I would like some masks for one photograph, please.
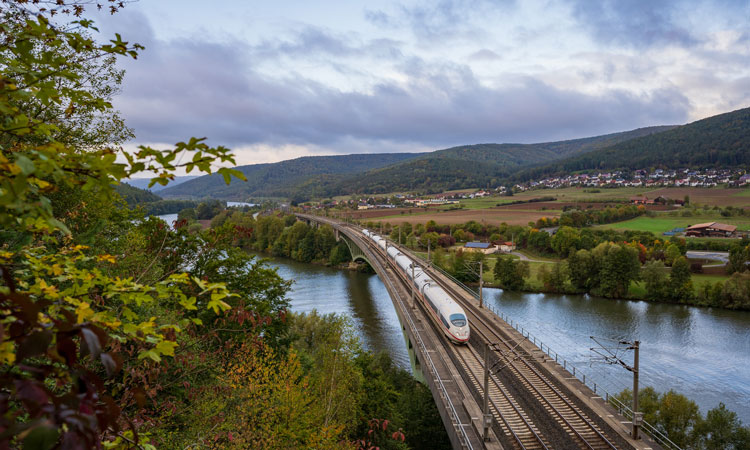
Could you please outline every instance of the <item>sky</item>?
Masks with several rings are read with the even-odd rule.
[[[119,32],[125,40],[146,46],[136,61],[120,61],[127,73],[114,103],[138,136],[125,149],[142,144],[165,146],[195,136],[234,149],[238,165],[272,162],[303,156],[358,153],[430,151],[464,144],[517,142],[532,143],[592,136],[655,125],[680,124],[750,106],[750,0],[569,0],[547,1],[532,0],[332,1],[249,1],[139,0],[114,15],[95,16],[103,38]]]

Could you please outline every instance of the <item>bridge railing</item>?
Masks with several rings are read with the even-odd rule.
[[[606,402],[611,404],[625,417],[632,420],[633,416],[632,409],[620,401],[617,397],[612,395],[595,382],[593,377],[589,376],[584,372],[568,361],[531,333],[518,323],[494,306],[485,302],[484,306],[518,331],[525,338],[530,341],[549,357],[554,357],[556,363],[560,364],[582,383],[590,388],[596,393],[603,394]],[[641,429],[664,448],[668,450],[682,450],[679,446],[669,439],[667,435],[648,422],[643,419]],[[458,280],[448,272],[436,265],[430,265],[431,268],[435,269],[462,288],[468,293],[478,300],[479,296],[478,292]],[[424,256],[417,253],[412,253],[424,261]]]
[[[613,395],[596,383],[592,377],[568,361],[547,345],[507,315],[494,306],[485,302],[485,307],[509,324],[535,345],[550,358],[554,357],[556,363],[560,364],[582,383],[592,389],[594,393],[603,394],[606,402],[612,404],[620,414],[632,421],[633,415],[632,409],[623,403]],[[667,435],[648,422],[643,419],[641,429],[664,448],[668,450],[682,450],[679,446],[670,440]],[[479,296],[478,292],[460,281],[439,266],[430,264],[431,268],[436,270],[478,300]],[[418,338],[419,344],[432,366],[433,373],[437,373],[424,344],[416,331],[416,328],[412,328]],[[446,399],[450,403],[451,409],[455,410],[440,379],[436,375]],[[424,255],[414,252],[410,253],[429,264]],[[407,316],[412,327],[411,318]]]
[[[439,392],[440,397],[446,405],[455,429],[459,437],[463,442],[463,447],[472,450],[474,449],[464,427],[468,424],[463,424],[443,382],[422,338],[408,311],[410,311],[398,295],[394,295],[394,300],[398,302],[402,310],[418,346],[421,351],[432,379]],[[382,277],[383,281],[388,284],[394,294],[397,292],[391,280],[386,277]]]

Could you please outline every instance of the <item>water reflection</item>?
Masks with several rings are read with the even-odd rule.
[[[375,275],[365,274],[300,263],[288,259],[272,258],[270,264],[278,269],[279,274],[286,279],[294,280],[294,285],[288,296],[294,311],[308,312],[314,309],[323,314],[332,313],[342,314],[351,318],[355,329],[365,348],[375,351],[386,351],[398,366],[406,369],[410,368],[409,358],[395,309],[385,288]]]
[[[595,355],[588,349],[595,344],[588,336],[617,339],[637,339],[641,341],[641,378],[643,385],[653,385],[659,390],[675,389],[698,402],[704,412],[722,402],[738,413],[743,422],[750,424],[750,313],[699,308],[677,305],[602,299],[594,297],[511,293],[487,288],[484,293],[488,301],[506,314],[578,367],[591,374],[610,392],[617,392],[631,384],[630,374],[620,367],[593,362]]]
[[[673,388],[696,401],[704,412],[723,402],[746,423],[750,425],[750,312],[716,310],[676,305],[603,299],[587,296],[508,293],[495,289],[485,289],[484,295],[487,302],[517,322],[565,358],[594,378],[599,385],[613,393],[632,386],[631,374],[621,367],[596,363],[590,349],[594,344],[590,337],[621,339],[637,339],[641,341],[641,385],[652,385],[662,392]],[[344,314],[350,317],[365,347],[372,350],[388,352],[399,366],[409,368],[409,360],[396,313],[385,287],[376,276],[299,263],[284,259],[272,259],[271,264],[278,268],[280,276],[296,281],[289,296],[293,310]]]

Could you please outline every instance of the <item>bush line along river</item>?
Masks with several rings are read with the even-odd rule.
[[[624,339],[637,339],[641,341],[641,386],[652,385],[659,391],[673,389],[696,401],[703,412],[723,402],[746,424],[750,424],[750,312],[721,310],[638,301],[600,299],[586,296],[537,294],[507,292],[497,289],[485,289],[484,296],[488,303],[522,325],[526,329],[613,394],[632,386],[632,375],[620,366],[610,366],[594,361],[596,355],[588,349],[596,344],[588,337]],[[315,309],[322,313],[337,313],[349,316],[365,347],[374,351],[387,351],[399,366],[409,368],[409,360],[395,310],[386,289],[377,276],[312,265],[281,258],[270,258],[271,263],[285,279],[295,280],[289,296],[293,310],[303,313]],[[632,361],[632,355],[622,354],[625,361]]]
[[[596,355],[588,349],[596,345],[590,338],[641,340],[641,386],[653,386],[659,391],[674,390],[687,396],[698,403],[703,413],[722,402],[731,410],[736,412],[745,425],[750,424],[750,312],[725,310],[640,301],[602,299],[588,296],[505,292],[499,289],[484,289],[484,297],[487,302],[547,345],[612,394],[632,386],[632,375],[622,367],[607,365],[596,361]],[[298,262],[282,258],[267,258],[283,278],[293,280],[294,284],[289,296],[293,310],[301,312],[339,313],[351,318],[354,327],[367,350],[387,352],[398,366],[409,369],[409,359],[395,310],[385,287],[377,276]],[[171,224],[177,215],[158,216]],[[632,361],[632,355],[622,354],[623,360]]]

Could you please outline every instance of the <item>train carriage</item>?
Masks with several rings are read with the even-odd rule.
[[[469,338],[469,325],[464,311],[455,301],[410,258],[399,251],[396,246],[388,245],[386,239],[366,229],[361,232],[382,249],[386,251],[387,255],[414,285],[419,297],[426,307],[432,319],[453,343],[467,343]]]

